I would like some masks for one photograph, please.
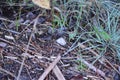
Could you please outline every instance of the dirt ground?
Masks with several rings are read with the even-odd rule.
[[[88,57],[92,57],[93,56],[88,53],[94,53],[97,52],[92,50],[88,51],[82,51],[83,55],[87,53],[87,56],[85,57],[86,61],[83,61],[84,65],[79,61],[80,57],[80,55],[78,55],[78,49],[80,48],[71,49],[72,44],[73,46],[74,40],[69,42],[68,34],[66,33],[68,30],[67,28],[63,29],[62,33],[61,31],[60,33],[59,28],[60,27],[54,28],[51,27],[53,18],[52,19],[52,15],[49,10],[42,14],[42,10],[37,8],[30,8],[26,6],[22,7],[17,6],[15,7],[11,7],[1,6],[0,9],[0,80],[17,80],[19,75],[19,80],[40,80],[41,76],[43,73],[48,71],[48,73],[45,77],[45,80],[61,80],[65,78],[65,80],[120,80],[120,77],[118,73],[117,73],[112,65],[109,65],[113,62],[113,63],[115,67],[116,68],[120,67],[114,63],[118,61],[112,60],[113,56],[110,56],[109,53],[110,52],[106,53],[107,59],[105,57],[105,59],[106,64],[102,64],[98,61],[93,67],[90,63],[91,62]],[[62,38],[66,41],[65,45],[58,44],[56,40],[60,38]],[[60,59],[55,63],[57,64],[54,63],[56,59],[57,59],[60,54]],[[81,48],[85,48],[87,46],[83,45],[82,44]],[[104,59],[100,59],[100,60],[104,60]],[[81,70],[81,66],[82,64],[82,68]],[[21,14],[20,16],[18,15]],[[51,66],[54,65],[53,67]],[[57,70],[56,68],[57,65]],[[59,78],[61,77],[62,79]]]

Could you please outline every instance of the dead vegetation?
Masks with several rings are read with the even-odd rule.
[[[0,79],[3,80],[120,80],[119,60],[120,60],[119,54],[120,50],[120,29],[119,25],[120,25],[119,21],[120,13],[119,8],[120,10],[120,4],[112,1],[102,0],[92,0],[88,1],[88,0],[83,1],[77,0],[54,0],[52,3],[52,9],[48,10],[37,6],[32,3],[32,1],[22,0],[21,1],[17,0],[7,0],[3,1],[0,1]]]

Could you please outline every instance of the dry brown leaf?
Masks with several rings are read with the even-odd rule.
[[[32,2],[40,7],[47,9],[51,9],[50,6],[50,0],[32,0]]]

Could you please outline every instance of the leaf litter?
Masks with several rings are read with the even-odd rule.
[[[1,71],[0,75],[0,79],[3,80],[9,79],[12,80],[45,80],[74,80],[104,80],[102,79],[111,80],[115,80],[119,79],[119,71],[115,68],[117,67],[118,69],[119,65],[113,66],[112,63],[105,58],[99,59],[97,64],[101,64],[105,67],[101,67],[94,65],[91,64],[89,60],[81,60],[81,62],[85,64],[88,68],[88,69],[81,71],[78,70],[78,65],[77,60],[81,59],[79,58],[81,57],[76,54],[77,53],[79,48],[85,49],[87,46],[86,44],[78,43],[79,44],[68,42],[67,40],[69,40],[68,37],[69,35],[66,34],[64,30],[60,31],[60,28],[54,28],[55,31],[52,32],[51,28],[52,22],[49,21],[49,16],[48,14],[44,15],[40,9],[37,10],[36,8],[32,9],[23,8],[23,12],[21,14],[20,19],[16,19],[15,15],[19,15],[18,12],[14,11],[11,6],[11,10],[6,11],[6,14],[5,14],[0,15],[0,19],[2,27],[0,27],[0,53],[1,51],[0,58],[0,71]],[[32,0],[35,4],[43,8],[47,9],[51,9],[50,6],[50,1],[48,0],[44,0],[47,1],[42,0],[38,0],[38,2],[40,3],[39,1],[44,1],[40,4],[40,5],[34,0]],[[108,68],[112,68],[116,72],[117,78],[112,79],[112,77],[107,77],[106,75],[107,71],[104,71],[106,67]],[[89,53],[87,52],[92,53],[96,56],[99,56],[97,52],[92,49],[88,49],[88,51],[82,53],[84,54]],[[66,40],[62,39],[62,41],[56,42],[56,40],[61,39],[63,36]],[[11,12],[15,14],[9,14],[13,16],[7,16],[5,15]],[[0,7],[3,12],[4,8]],[[20,22],[18,26],[16,22]],[[44,3],[48,3],[45,6]],[[88,56],[92,56],[90,55],[88,54]]]

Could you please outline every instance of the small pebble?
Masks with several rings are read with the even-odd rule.
[[[63,46],[67,44],[66,43],[65,39],[61,37],[62,38],[58,38],[56,41],[57,43]]]

